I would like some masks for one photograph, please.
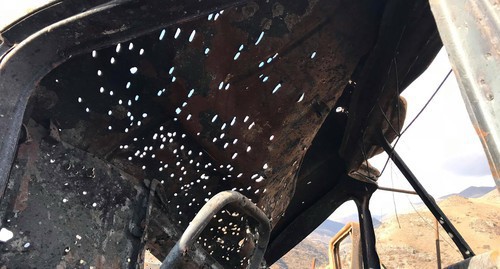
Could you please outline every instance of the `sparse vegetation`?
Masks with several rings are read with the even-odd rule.
[[[394,216],[386,219],[382,223],[376,230],[377,238],[377,247],[381,261],[388,268],[436,268],[434,218],[424,206],[417,208],[420,214],[414,213],[399,215],[400,229]],[[494,190],[479,198],[466,198],[455,195],[447,197],[438,203],[455,226],[476,253],[481,253],[495,249],[500,249],[500,220],[497,215],[500,210],[500,196],[498,190]],[[314,232],[275,264],[270,267],[274,269],[295,268],[293,269],[311,268],[312,258],[316,258],[316,268],[325,268],[328,262],[327,253],[327,245],[330,238]],[[442,267],[461,261],[462,257],[444,230],[440,229]]]

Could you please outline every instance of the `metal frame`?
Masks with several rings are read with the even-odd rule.
[[[240,209],[249,216],[253,217],[259,224],[259,235],[253,256],[250,260],[247,268],[252,269],[258,268],[262,260],[268,244],[270,236],[271,226],[270,221],[260,208],[259,208],[245,196],[235,191],[225,191],[219,193],[210,199],[201,209],[189,225],[163,262],[160,269],[179,268],[179,264],[180,257],[188,254],[190,246],[195,242],[214,215],[218,212],[225,206],[229,204],[233,205]]]
[[[380,260],[376,248],[376,238],[372,218],[369,208],[369,204],[371,196],[374,192],[367,192],[366,194],[361,196],[354,199],[358,209],[358,214],[360,225],[361,242],[361,246],[363,254],[363,264],[364,268],[376,269],[380,267]]]
[[[351,268],[352,269],[361,268],[360,251],[359,239],[360,233],[360,228],[358,223],[354,222],[349,222],[330,240],[329,245],[328,257],[329,259],[329,265],[326,269],[337,269],[341,268],[340,253],[339,254],[340,246],[341,242],[351,234],[352,240]]]
[[[266,261],[270,264],[274,263],[281,257],[286,254],[286,249],[282,246],[296,246],[304,237],[297,236],[299,233],[308,235],[317,228],[318,224],[323,221],[345,202],[352,199],[358,207],[358,212],[361,229],[360,231],[362,244],[363,261],[366,268],[380,268],[379,258],[376,249],[376,240],[370,211],[369,210],[369,201],[371,196],[377,189],[377,185],[375,181],[367,180],[362,180],[362,178],[354,178],[348,175],[342,175],[334,187],[322,197],[318,197],[317,201],[301,214],[295,218],[295,220],[284,228],[276,238],[272,238],[266,257]]]
[[[382,139],[382,145],[384,149],[417,193],[427,207],[438,221],[454,242],[465,259],[469,258],[475,255],[471,248],[439,207],[431,195],[425,190],[416,177],[402,159],[392,147],[386,139]]]

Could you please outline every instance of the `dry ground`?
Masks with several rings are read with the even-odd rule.
[[[428,210],[421,206],[417,209],[420,214],[414,213],[399,215],[400,228],[394,216],[383,221],[381,226],[376,229],[377,239],[377,247],[381,261],[388,268],[436,268],[435,234],[434,225],[434,219]],[[439,202],[440,207],[451,220],[455,226],[476,253],[482,253],[494,249],[500,249],[500,196],[498,190],[494,190],[482,197],[469,199],[458,196],[451,196]],[[317,257],[316,268],[324,268],[327,262],[327,243],[330,238],[319,238],[312,234],[270,268],[275,269],[288,268],[292,269],[311,268],[312,257]],[[460,261],[462,258],[449,236],[440,228],[442,265],[445,266]]]

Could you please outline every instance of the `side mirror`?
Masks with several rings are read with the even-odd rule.
[[[326,269],[342,269],[340,268],[362,269],[363,262],[362,259],[362,251],[360,241],[360,232],[359,223],[355,222],[349,222],[332,238],[329,244],[329,264]]]

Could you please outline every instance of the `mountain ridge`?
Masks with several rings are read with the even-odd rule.
[[[451,196],[457,195],[466,198],[478,198],[483,196],[487,194],[496,188],[495,186],[471,186],[467,188],[458,193],[449,194],[441,197],[438,199],[445,199]]]

